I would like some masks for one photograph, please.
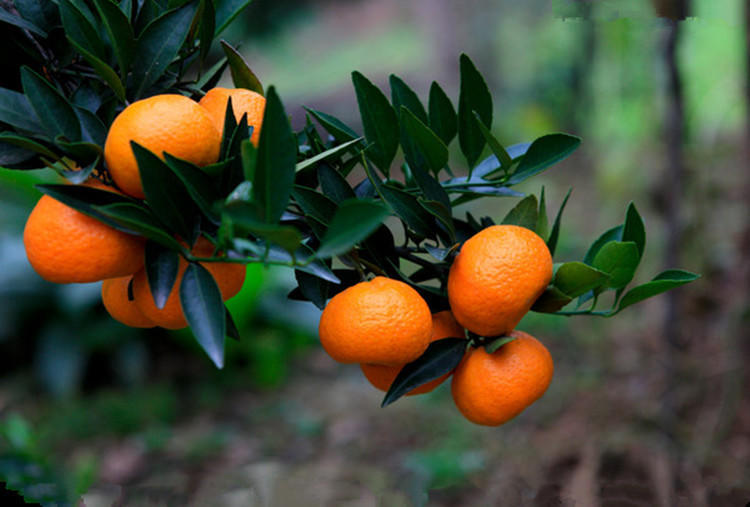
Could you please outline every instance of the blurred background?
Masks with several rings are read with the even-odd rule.
[[[750,357],[750,171],[748,167],[748,6],[741,0],[623,1],[399,0],[255,0],[227,33],[265,85],[275,84],[297,129],[305,123],[303,105],[334,114],[352,126],[360,126],[349,72],[359,70],[388,92],[388,74],[397,73],[425,99],[432,79],[438,81],[457,104],[459,54],[468,53],[487,79],[495,101],[494,134],[507,145],[558,130],[582,136],[584,143],[572,157],[518,190],[537,193],[544,184],[551,214],[572,186],[555,261],[578,260],[598,234],[622,221],[627,204],[633,199],[647,223],[647,254],[635,282],[644,282],[665,268],[681,267],[704,275],[698,282],[628,309],[613,320],[529,314],[519,326],[548,345],[556,362],[555,379],[545,396],[513,421],[496,429],[470,425],[454,408],[447,384],[426,396],[404,399],[385,409],[378,408],[383,394],[369,386],[356,365],[337,365],[322,352],[315,334],[319,313],[313,305],[287,301],[293,274],[250,265],[245,289],[229,303],[244,340],[228,343],[228,367],[217,372],[188,333],[129,329],[110,319],[100,304],[100,284],[59,286],[42,281],[27,264],[22,242],[23,224],[39,195],[32,184],[51,180],[51,173],[0,171],[0,474],[20,474],[50,493],[67,490],[83,493],[86,506],[123,505],[609,505],[743,505],[750,500],[750,401],[745,364]],[[484,199],[480,208],[462,208],[501,219],[514,200]],[[452,160],[461,160],[454,141]]]

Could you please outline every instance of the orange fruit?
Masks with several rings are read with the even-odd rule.
[[[188,325],[180,303],[179,289],[181,281],[188,264],[182,256],[179,261],[178,276],[163,309],[157,309],[149,286],[145,268],[137,272],[133,278],[133,293],[136,306],[144,316],[159,326],[169,329],[181,329]],[[214,277],[225,301],[235,296],[241,290],[246,274],[246,265],[237,263],[215,262],[199,263],[208,270]],[[210,256],[213,252],[213,246],[205,238],[200,238],[192,250],[194,255],[202,257]]]
[[[44,279],[56,283],[85,283],[129,275],[140,269],[144,261],[144,246],[145,242],[143,238],[119,231],[62,203],[45,194],[38,202],[32,211],[26,223],[24,231],[24,243],[28,259],[36,272]],[[85,183],[96,188],[111,189],[98,181]]]
[[[128,296],[128,287],[133,277],[131,276],[103,280],[101,291],[102,301],[106,309],[112,318],[125,325],[138,328],[150,328],[156,325],[142,314],[135,304],[134,300],[130,300]]]
[[[421,355],[429,344],[432,331],[432,317],[428,306],[416,290],[402,282],[383,277],[376,277],[371,281],[359,283],[339,293],[330,300],[322,313],[319,328],[320,340],[325,350],[334,360],[345,363],[370,363],[397,366],[413,361]]]
[[[451,385],[454,402],[461,413],[469,420],[477,424],[489,426],[497,426],[510,420],[543,395],[550,383],[554,372],[553,360],[547,348],[533,337],[521,331],[516,330],[510,333],[515,339],[501,347],[492,354],[488,354],[483,347],[474,348],[466,355],[455,371]]]
[[[526,228],[513,225],[496,225],[487,228],[474,235],[464,243],[449,272],[447,291],[451,309],[457,321],[467,329],[481,336],[499,336],[509,333],[529,310],[537,298],[542,294],[552,278],[553,266],[551,255],[544,240],[534,232]]]
[[[216,127],[223,136],[223,131],[228,100],[231,96],[233,113],[238,123],[242,117],[246,112],[248,125],[253,127],[253,133],[250,140],[257,147],[264,114],[266,99],[260,94],[250,90],[238,88],[232,89],[216,87],[207,92],[205,96],[198,103],[207,110]]]
[[[378,389],[387,392],[398,374],[404,365],[392,366],[362,363],[360,366],[365,376],[372,385]],[[464,330],[456,321],[450,311],[444,311],[433,314],[432,327],[432,334],[430,338],[430,343],[437,340],[450,337],[464,337]],[[415,388],[405,395],[413,395],[427,393],[433,390],[450,376],[451,371],[440,377]]]
[[[139,198],[144,198],[140,175],[130,142],[134,141],[162,158],[164,152],[200,166],[208,165],[217,161],[220,149],[221,137],[207,112],[194,101],[182,95],[170,94],[162,94],[134,102],[124,109],[114,120],[108,133],[104,148],[105,161],[111,176],[119,188],[129,195]]]

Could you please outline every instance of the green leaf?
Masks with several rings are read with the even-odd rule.
[[[239,341],[241,338],[239,330],[229,310],[225,305],[226,336],[234,340]]]
[[[354,145],[360,142],[363,138],[360,137],[331,148],[312,157],[304,160],[296,164],[295,168],[296,172],[299,172],[337,154],[345,152]]]
[[[589,265],[593,265],[593,260],[598,253],[602,246],[612,241],[621,241],[622,235],[623,225],[618,225],[602,233],[591,245],[585,254],[583,262]]]
[[[521,160],[516,170],[506,183],[509,186],[517,184],[543,171],[552,165],[557,163],[569,156],[580,144],[580,138],[566,134],[558,133],[543,136],[535,140]]]
[[[178,275],[179,261],[179,254],[173,250],[151,241],[147,241],[145,248],[145,269],[150,290],[155,304],[158,309],[163,309],[171,292]]]
[[[95,27],[77,6],[76,6],[69,0],[59,0],[59,5],[61,17],[65,33],[68,39],[85,48],[87,52],[94,55],[100,61],[106,59],[106,49],[104,43]]]
[[[399,111],[402,106],[407,109],[424,124],[428,124],[428,117],[424,107],[416,93],[398,76],[391,74],[389,79],[391,90],[391,95],[393,106],[395,111]]]
[[[13,167],[19,165],[35,156],[34,152],[6,143],[0,141],[0,167],[8,169],[17,168],[22,168],[20,167]],[[23,169],[28,168],[24,166]]]
[[[347,252],[357,243],[368,237],[383,221],[389,214],[388,209],[380,203],[359,199],[352,199],[341,202],[336,212],[325,235],[321,240],[321,244],[316,253],[317,258],[327,258]]]
[[[571,187],[566,194],[559,208],[554,221],[552,229],[547,240],[547,245],[550,252],[552,256],[554,256],[560,232],[562,215],[572,191]]]
[[[370,143],[366,151],[367,155],[373,162],[385,175],[389,174],[390,165],[396,153],[399,142],[399,132],[397,119],[395,111],[382,91],[363,75],[356,71],[352,73],[352,77],[365,135],[366,140]]]
[[[441,139],[447,146],[451,142],[456,135],[458,126],[458,120],[456,112],[450,100],[438,83],[433,81],[430,88],[429,101],[429,126]]]
[[[356,132],[336,117],[323,112],[310,109],[305,107],[304,109],[314,117],[338,143],[343,143],[360,137]]]
[[[292,196],[296,202],[305,214],[317,220],[324,225],[328,225],[335,215],[337,208],[337,204],[332,200],[326,196],[310,188],[299,185],[295,185],[292,192]]]
[[[546,207],[545,190],[543,185],[539,201],[538,218],[535,230],[539,236],[546,241],[548,237],[549,231],[548,217],[547,216]]]
[[[277,222],[286,208],[294,181],[296,158],[296,141],[291,129],[287,115],[274,87],[269,87],[261,135],[259,140],[255,176],[253,183],[253,199],[262,211],[262,218],[267,223],[273,223]]]
[[[56,3],[52,2],[41,2],[38,0],[15,0],[14,4],[20,14],[25,20],[30,22],[40,29],[47,31],[50,30],[60,23],[59,14],[59,9]],[[46,34],[37,34],[46,37]]]
[[[200,61],[202,66],[209,54],[215,33],[215,27],[216,17],[214,2],[213,0],[201,0],[199,11],[200,23],[199,31],[200,45]]]
[[[467,55],[462,54],[460,58],[460,73],[461,77],[458,110],[458,135],[460,148],[467,160],[470,170],[475,166],[485,145],[485,140],[474,116],[474,110],[478,113],[481,121],[487,128],[491,128],[493,111],[492,98],[486,82]]]
[[[552,282],[554,286],[572,299],[605,284],[609,278],[608,273],[599,270],[583,263],[575,261],[565,263],[559,266]]]
[[[487,354],[493,354],[503,346],[517,338],[514,336],[501,336],[485,344],[484,347]]]
[[[538,220],[538,209],[537,198],[533,195],[529,195],[523,199],[513,208],[509,212],[503,220],[501,224],[517,225],[535,231]]]
[[[512,161],[510,156],[504,148],[491,132],[487,126],[485,126],[478,112],[473,111],[477,126],[488,145],[500,164],[500,168],[505,170],[507,172],[510,168]],[[471,175],[471,168],[469,172],[469,178]]]
[[[327,164],[321,164],[318,168],[317,174],[322,192],[334,202],[338,204],[344,200],[351,199],[356,197],[351,187],[343,175]]]
[[[37,153],[53,160],[57,160],[61,157],[42,144],[31,139],[8,132],[0,132],[0,141]]]
[[[129,16],[122,11],[119,6],[113,3],[109,0],[94,0],[94,4],[101,18],[102,22],[111,42],[113,50],[120,68],[120,76],[124,78],[128,73],[135,54],[136,42],[134,32],[129,20]]]
[[[448,148],[439,137],[405,106],[400,107],[401,142],[406,160],[412,169],[416,167],[430,171],[435,174],[445,167],[448,161]],[[435,182],[435,186],[439,186],[438,182],[431,178]],[[438,200],[434,195],[429,197]]]
[[[295,270],[295,276],[299,289],[306,300],[310,301],[321,310],[325,308],[328,297],[328,283],[320,278],[300,270]]]
[[[215,37],[222,33],[237,16],[250,4],[252,0],[214,0],[216,15],[216,26]]]
[[[134,229],[121,226],[118,222],[111,220],[104,214],[98,211],[97,207],[120,203],[137,204],[136,200],[116,193],[85,186],[57,184],[35,185],[42,193],[50,196],[64,204],[88,216],[95,218],[111,226],[128,233],[133,233]]]
[[[381,407],[389,405],[415,388],[440,377],[450,372],[456,368],[464,356],[468,342],[464,337],[449,337],[432,342],[421,356],[414,361],[405,365],[394,380],[382,402]]]
[[[316,259],[310,260],[313,255],[312,250],[305,245],[301,245],[299,249],[294,252],[294,257],[293,259],[291,253],[275,245],[268,245],[263,242],[253,242],[243,238],[234,238],[234,250],[262,261],[266,261],[280,263],[287,263],[291,266],[295,261],[295,268],[314,275],[338,285],[342,282],[325,262]]]
[[[257,211],[253,204],[240,201],[236,201],[229,204],[225,207],[225,213],[229,216],[233,223],[258,237],[269,241],[283,248],[286,252],[293,253],[299,248],[302,242],[302,235],[295,227],[287,225],[269,224],[262,221],[257,218]]]
[[[701,275],[682,270],[668,270],[659,274],[651,281],[635,287],[630,290],[623,296],[615,313],[618,313],[627,307],[651,297],[688,283],[698,279]]]
[[[21,79],[24,91],[33,109],[36,113],[37,118],[45,118],[43,125],[51,139],[61,135],[72,141],[80,141],[81,133],[79,121],[73,107],[63,95],[53,86],[41,76],[25,65],[21,70]]]
[[[205,91],[217,86],[217,85],[228,65],[228,59],[224,57],[219,60],[207,71],[201,75],[195,86],[199,89]]]
[[[116,202],[116,203],[94,207],[94,210],[103,215],[108,222],[114,223],[116,228],[123,230],[127,232],[133,231],[138,234],[174,250],[182,250],[183,248],[170,233],[166,231],[160,221],[154,216],[152,212],[140,204],[135,204],[131,202]]]
[[[224,364],[224,353],[226,330],[226,320],[225,309],[218,285],[209,271],[198,263],[190,263],[183,276],[180,286],[180,300],[182,309],[196,339],[217,368],[221,369]]]
[[[163,160],[132,140],[131,144],[141,178],[144,193],[149,206],[165,225],[185,240],[191,238],[194,234],[197,211],[184,186],[178,177]]]
[[[43,132],[43,127],[39,122],[27,98],[21,93],[5,88],[0,88],[0,121],[18,129],[25,130],[34,133],[39,133]]]
[[[631,202],[628,206],[622,232],[622,241],[632,241],[638,246],[639,258],[642,257],[645,248],[646,238],[646,233],[643,221],[634,204]]]
[[[219,224],[219,218],[214,206],[215,202],[221,199],[214,179],[205,172],[199,167],[187,161],[175,157],[165,152],[165,161],[169,167],[180,180],[184,186],[192,200],[208,219],[215,223]]]
[[[224,40],[222,40],[221,44],[228,61],[234,86],[238,88],[244,88],[255,92],[264,95],[263,87],[260,81],[247,64],[239,52]]]
[[[159,79],[178,54],[188,34],[198,6],[196,2],[190,2],[179,8],[168,11],[152,21],[144,29],[137,40],[136,53],[139,57],[134,60],[132,81],[139,84],[135,94],[135,98],[141,98]]]
[[[3,9],[0,9],[0,21],[29,31],[38,35],[44,38],[47,38],[47,33],[42,29],[33,23],[11,13]]]
[[[441,236],[444,240],[446,244],[454,244],[456,241],[456,236],[451,209],[442,202],[433,200],[418,199],[419,204],[432,215],[437,219],[440,224],[444,227],[445,231]]]
[[[543,313],[553,313],[558,311],[572,301],[572,298],[556,287],[550,284],[545,290],[539,298],[534,303],[531,308],[532,311]]]
[[[242,141],[241,146],[241,157],[243,172],[246,181],[253,181],[255,177],[255,171],[257,164],[257,149],[248,138]]]
[[[633,242],[610,241],[602,246],[596,255],[591,265],[599,270],[609,274],[610,278],[606,286],[616,289],[622,288],[629,283],[632,279],[639,261],[639,255],[637,245]]]
[[[126,102],[126,94],[125,87],[115,71],[107,64],[92,53],[87,50],[83,45],[70,38],[69,41],[76,49],[89,63],[99,75],[110,87],[120,101]]]
[[[105,143],[108,130],[96,114],[86,109],[76,106],[75,110],[82,128],[82,137],[83,141],[97,145],[101,149]]]

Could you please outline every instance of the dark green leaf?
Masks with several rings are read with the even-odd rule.
[[[0,88],[0,122],[5,123],[13,127],[35,133],[42,133],[43,129],[26,97],[21,93],[5,88]]]
[[[53,152],[44,145],[31,139],[8,132],[0,132],[0,141],[20,148],[40,154],[53,160],[59,159],[59,155]]]
[[[478,126],[473,111],[477,111],[481,121],[487,128],[491,128],[493,110],[491,94],[484,79],[467,55],[462,54],[460,58],[460,74],[461,78],[458,111],[458,135],[460,148],[467,160],[470,169],[474,167],[485,145],[485,139]]]
[[[392,403],[415,388],[440,377],[450,372],[456,368],[464,356],[468,342],[465,338],[457,337],[449,337],[432,342],[421,356],[414,361],[405,365],[394,380],[383,400],[381,406],[384,407]]]
[[[6,143],[0,141],[0,167],[7,168],[11,168],[28,160],[35,156],[34,152]]]
[[[133,83],[140,83],[135,94],[135,98],[141,98],[153,84],[157,82],[177,55],[187,36],[197,9],[197,3],[191,2],[179,8],[166,12],[148,24],[138,38],[136,53],[138,56],[133,63]]]
[[[637,245],[633,242],[610,241],[602,246],[595,256],[591,265],[599,270],[609,274],[610,278],[607,284],[610,288],[618,289],[627,285],[633,277],[639,261],[639,255]]]
[[[149,206],[160,219],[175,233],[185,239],[192,237],[194,229],[197,212],[193,202],[179,178],[164,161],[157,156],[133,141],[130,142],[137,162],[145,196]]]
[[[231,219],[233,223],[256,236],[267,240],[281,247],[287,252],[294,252],[299,248],[302,241],[302,235],[295,227],[287,225],[269,224],[258,219],[258,211],[252,203],[237,201],[229,204],[225,207],[225,212]]]
[[[228,59],[225,57],[216,62],[209,70],[204,73],[196,83],[196,87],[201,90],[209,90],[217,85],[228,64]]]
[[[197,341],[218,369],[223,367],[226,330],[226,320],[225,309],[218,285],[209,271],[198,263],[190,263],[183,276],[180,286],[180,302],[187,321]]]
[[[460,243],[456,243],[449,248],[442,248],[434,247],[428,244],[424,245],[425,250],[434,258],[438,261],[441,262],[447,259],[449,255],[458,250]]]
[[[214,0],[201,0],[200,11],[199,9],[200,23],[199,33],[200,43],[200,61],[202,65],[205,61],[210,51],[215,32],[215,14]]]
[[[54,2],[45,2],[37,0],[15,0],[14,4],[21,16],[27,21],[31,22],[38,29],[48,31],[60,24],[59,11],[58,5]],[[30,29],[29,30],[43,37],[47,37],[47,35]]]
[[[557,133],[543,136],[535,140],[521,160],[517,168],[506,184],[510,186],[517,184],[543,171],[552,165],[561,161],[571,154],[580,144],[580,138],[566,134]]]
[[[354,192],[344,177],[337,170],[326,164],[320,164],[317,172],[320,185],[322,192],[337,204],[347,199],[355,198]]]
[[[219,218],[214,208],[214,203],[220,199],[220,195],[213,179],[205,172],[200,168],[191,163],[172,156],[167,153],[165,155],[165,161],[182,183],[190,196],[192,200],[208,219],[218,224]]]
[[[82,47],[100,61],[106,59],[106,49],[104,43],[95,27],[79,8],[69,0],[59,0],[59,5],[61,17],[66,36],[73,42]]]
[[[328,225],[335,214],[337,209],[336,203],[326,196],[305,186],[295,185],[291,195],[305,214],[314,218],[324,225]]]
[[[94,4],[101,18],[110,40],[118,63],[120,67],[120,75],[124,78],[127,74],[134,57],[136,45],[136,39],[128,16],[117,5],[108,0],[94,0]]]
[[[306,108],[305,108],[326,130],[329,134],[335,138],[338,143],[343,143],[360,137],[356,132],[337,118],[326,113]]]
[[[440,236],[445,240],[445,244],[453,244],[456,240],[452,214],[451,209],[441,202],[433,200],[418,199],[418,201],[429,213],[435,217],[444,228],[447,235]]]
[[[535,231],[538,220],[538,205],[536,196],[530,195],[523,199],[512,209],[509,212],[503,220],[501,224],[517,225]]]
[[[646,233],[643,221],[634,204],[631,202],[628,206],[622,232],[622,241],[633,241],[638,246],[639,257],[642,257],[644,251],[646,240]]]
[[[49,137],[54,138],[61,135],[73,141],[80,140],[81,134],[80,125],[72,105],[68,101],[59,91],[41,76],[27,67],[21,67],[21,76],[24,92],[36,114],[37,118],[45,118],[43,125],[46,129]]]
[[[482,135],[493,153],[500,164],[500,168],[507,172],[510,168],[512,161],[510,156],[504,148],[491,132],[487,126],[485,126],[478,112],[473,111],[474,116],[476,121],[476,125]],[[470,178],[472,172],[470,168],[469,176]]]
[[[312,302],[317,307],[322,310],[326,305],[328,297],[328,287],[329,283],[316,276],[310,274],[299,270],[295,270],[295,277],[301,292],[305,299]]]
[[[619,312],[627,307],[651,297],[680,286],[691,282],[699,278],[699,275],[683,270],[667,270],[656,276],[652,281],[635,287],[630,290],[623,296],[615,313]]]
[[[116,202],[116,203],[94,207],[94,210],[103,215],[107,221],[114,223],[115,227],[127,232],[132,231],[167,247],[176,250],[182,250],[183,246],[179,244],[171,234],[166,231],[158,219],[146,208],[143,205],[130,202]]]
[[[304,244],[294,253],[294,257],[287,251],[280,247],[273,245],[268,245],[263,242],[254,242],[241,238],[234,238],[234,249],[239,252],[244,253],[262,261],[270,261],[278,263],[288,263],[291,265],[294,260],[297,264],[294,268],[312,274],[335,284],[340,284],[341,280],[331,269],[325,262],[316,259],[309,261],[313,254],[312,250]]]
[[[234,340],[239,341],[241,338],[239,330],[229,310],[225,304],[226,335],[226,336]]]
[[[75,111],[77,115],[82,128],[82,137],[83,141],[87,142],[103,147],[105,143],[107,134],[107,129],[97,115],[86,109],[79,107],[75,107]]]
[[[438,83],[433,81],[430,88],[429,103],[429,126],[441,139],[447,146],[451,142],[457,133],[458,121],[456,112],[450,100]]]
[[[178,275],[179,261],[179,254],[173,250],[151,241],[147,241],[145,248],[145,266],[147,278],[151,293],[155,304],[157,308],[163,309],[171,292]]]
[[[435,133],[415,116],[410,110],[402,106],[400,110],[401,142],[406,160],[412,169],[417,168],[437,174],[448,162],[448,148]],[[435,183],[432,187],[439,187],[438,182],[431,178]],[[436,195],[427,196],[433,199],[439,200]],[[447,194],[444,199],[447,201]]]
[[[514,162],[518,160],[526,154],[532,143],[525,142],[527,143],[520,143],[512,145],[507,148],[507,152],[511,158]]]
[[[262,129],[258,147],[256,171],[253,183],[253,198],[262,211],[262,219],[269,224],[277,222],[286,208],[294,181],[296,158],[296,142],[287,115],[274,87],[269,87]]]
[[[130,233],[134,232],[133,229],[120,226],[117,222],[109,219],[102,213],[96,210],[97,206],[103,206],[120,203],[136,204],[137,203],[134,199],[111,192],[86,186],[53,184],[35,186],[41,192],[86,215],[93,217],[109,225]]]
[[[373,162],[384,174],[388,175],[390,166],[398,148],[399,138],[399,132],[396,114],[387,98],[382,91],[363,75],[356,71],[351,74],[356,94],[366,140],[370,143],[366,151],[368,156]]]
[[[252,0],[215,0],[216,22],[216,29],[215,36],[217,36],[224,31],[235,18],[250,4]]]
[[[126,100],[126,94],[124,86],[117,74],[111,67],[88,50],[81,44],[70,38],[69,41],[76,49],[89,63],[99,76],[108,84],[115,94],[118,99],[123,102]]]
[[[389,79],[391,90],[392,101],[395,111],[399,111],[402,106],[406,108],[424,124],[428,124],[428,117],[424,107],[416,93],[398,76],[391,74]]]
[[[536,312],[547,313],[554,313],[562,308],[572,301],[572,298],[554,286],[551,285],[547,287],[540,297],[533,303],[531,310]]]
[[[547,245],[550,252],[552,256],[554,256],[559,236],[561,225],[562,214],[570,196],[572,191],[572,187],[568,191],[559,208],[554,221],[552,229],[547,240]]]
[[[296,164],[296,170],[297,172],[301,171],[337,154],[343,153],[348,150],[354,145],[361,142],[362,138],[357,138],[329,149],[314,156],[308,159],[306,159]]]
[[[545,189],[542,187],[539,203],[538,218],[535,230],[539,236],[547,242],[549,231],[549,227],[547,214],[546,209]]]
[[[234,86],[238,88],[244,88],[255,92],[264,95],[263,87],[260,81],[247,64],[239,52],[224,40],[222,39],[221,44],[228,61]]]
[[[572,299],[596,288],[600,287],[606,283],[609,277],[607,273],[594,268],[581,262],[568,262],[560,265],[555,274],[552,284]]]
[[[47,33],[42,29],[33,23],[11,13],[1,8],[0,9],[0,21],[29,31],[45,38],[47,37]]]
[[[485,344],[484,347],[487,354],[493,354],[503,346],[517,338],[514,336],[503,336],[495,339]]]
[[[388,209],[380,203],[358,199],[351,199],[342,202],[335,214],[325,235],[321,240],[321,244],[315,256],[319,258],[326,258],[341,254],[349,250],[357,243],[369,236],[383,221],[389,214]]]
[[[593,260],[603,245],[612,241],[620,241],[622,237],[623,225],[618,225],[606,231],[595,240],[589,248],[584,257],[583,263],[590,265],[593,265]]]

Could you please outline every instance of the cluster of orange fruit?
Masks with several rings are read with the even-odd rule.
[[[151,293],[144,264],[145,239],[117,230],[46,195],[39,200],[28,219],[24,231],[24,243],[29,261],[37,273],[46,280],[57,283],[85,283],[103,281],[101,291],[104,306],[113,318],[128,326],[145,328],[159,326],[169,329],[186,328],[187,323],[179,301],[179,285],[188,263],[181,257],[176,281],[164,307],[157,308]],[[164,152],[203,167],[218,161],[227,105],[230,97],[236,119],[247,113],[248,124],[254,127],[251,141],[257,145],[265,107],[265,97],[250,90],[218,88],[210,89],[199,103],[181,95],[162,94],[132,103],[117,116],[110,127],[104,148],[104,156],[107,169],[118,189],[109,186],[91,177],[84,185],[114,192],[121,192],[139,200],[145,197],[137,164],[130,143],[134,141],[163,158]],[[214,277],[225,301],[237,294],[246,278],[244,264],[208,262],[202,264]],[[200,258],[214,254],[214,245],[202,236],[192,248],[192,253]]]
[[[552,358],[546,347],[533,337],[514,328],[551,281],[553,270],[552,258],[544,240],[531,230],[513,225],[495,225],[480,231],[465,242],[450,269],[447,287],[450,310],[432,315],[427,304],[417,291],[403,282],[381,277],[352,286],[333,297],[322,312],[319,330],[322,345],[332,358],[342,363],[359,363],[366,377],[375,388],[387,391],[404,365],[418,359],[433,341],[449,337],[466,338],[465,329],[481,337],[505,336],[514,338],[490,354],[482,346],[470,347],[455,370],[412,390],[409,395],[429,392],[452,375],[451,391],[456,406],[467,419],[481,425],[496,426],[510,420],[543,395],[550,383],[554,370]]]

